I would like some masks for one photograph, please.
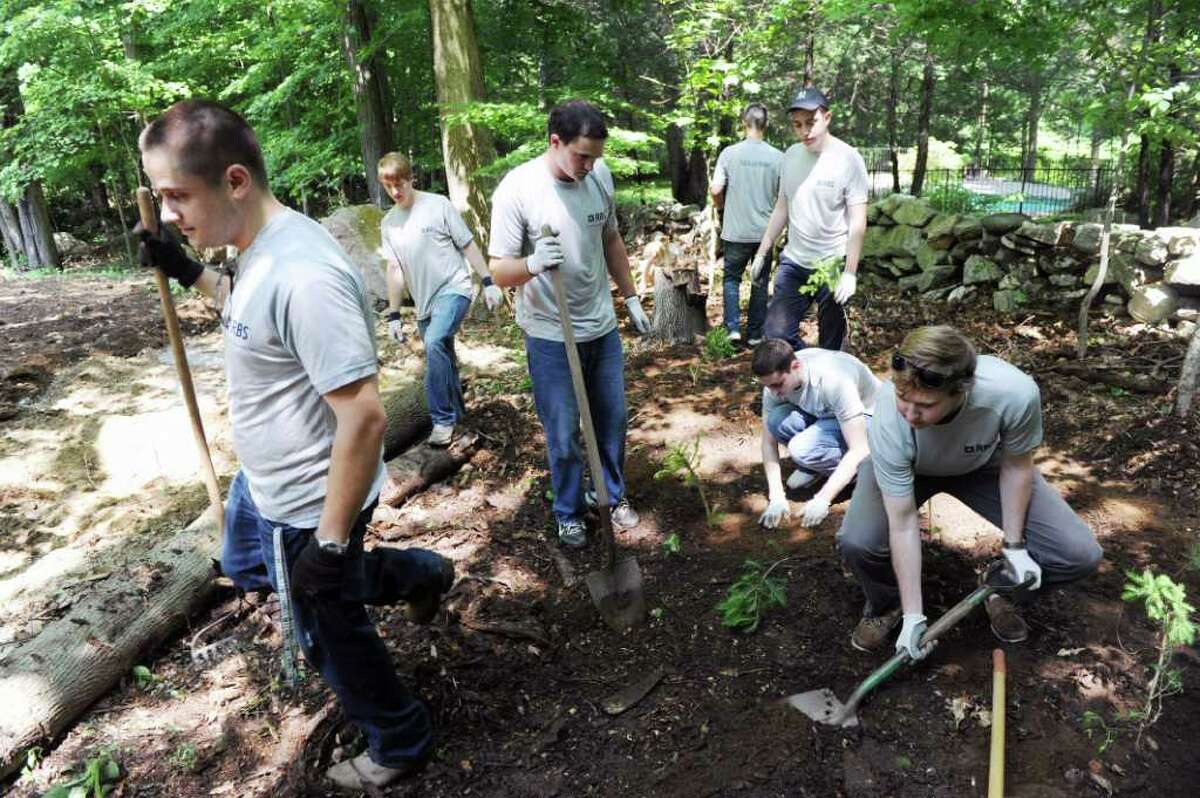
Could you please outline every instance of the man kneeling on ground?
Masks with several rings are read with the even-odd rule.
[[[1033,577],[1032,589],[1077,580],[1094,572],[1103,554],[1091,530],[1043,478],[1033,463],[1033,452],[1042,440],[1042,416],[1038,386],[1028,375],[998,357],[978,356],[971,342],[952,326],[922,327],[910,333],[892,358],[892,381],[882,386],[870,432],[870,459],[862,464],[852,498],[837,539],[841,556],[865,592],[865,611],[850,640],[856,648],[867,651],[883,647],[895,626],[903,625],[895,647],[918,660],[929,652],[919,644],[926,627],[921,589],[921,545],[917,507],[937,493],[949,493],[1002,530],[1004,569],[994,581],[1013,586]],[[1029,635],[1025,623],[1010,600],[993,594],[985,604],[995,636],[1005,642],[1021,642]]]
[[[764,386],[762,447],[763,465],[768,484],[769,505],[758,521],[765,528],[775,528],[790,512],[781,475],[778,447],[785,444],[797,469],[786,482],[789,488],[798,489],[827,476],[826,482],[803,507],[802,524],[815,527],[826,518],[832,501],[853,479],[861,464],[868,456],[868,425],[880,382],[863,363],[847,353],[809,347],[795,352],[786,340],[776,338],[764,340],[754,351],[752,369]]]

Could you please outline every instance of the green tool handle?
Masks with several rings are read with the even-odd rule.
[[[564,341],[565,348],[581,422],[592,480],[596,495],[606,559],[606,569],[611,570],[615,563],[615,542],[611,519],[611,508],[588,398],[568,304],[561,266],[550,270]],[[540,231],[543,236],[554,234],[545,224]]]
[[[945,613],[929,626],[921,639],[920,644],[922,648],[931,644],[961,620],[994,593],[1026,588],[1033,582],[1031,578],[1023,584],[1012,588],[983,584]],[[911,659],[907,651],[903,650],[897,653],[863,680],[848,699],[836,720],[838,723],[855,714],[858,705],[865,696],[889,678]]]

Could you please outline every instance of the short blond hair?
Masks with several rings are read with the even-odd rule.
[[[413,176],[411,161],[404,154],[397,152],[389,152],[379,160],[377,170],[380,178],[387,177],[402,180],[410,180]]]
[[[973,385],[977,359],[976,349],[970,340],[957,329],[948,325],[919,327],[908,334],[897,351],[909,364],[945,377],[945,382],[935,390],[954,395],[965,393]],[[913,387],[928,388],[912,367],[899,371],[893,370],[893,382],[898,393],[903,393]]]

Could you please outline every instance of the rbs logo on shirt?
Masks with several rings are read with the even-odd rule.
[[[994,442],[970,444],[964,446],[964,454],[969,454],[969,455],[986,453],[988,451],[995,445],[995,440]]]
[[[228,319],[223,319],[223,325],[227,335],[232,335],[237,338],[244,340],[248,340],[249,336],[249,329],[248,325]]]
[[[587,218],[587,225],[592,226],[601,225],[605,223],[608,217],[608,212],[607,209],[602,211],[596,212],[588,213]]]

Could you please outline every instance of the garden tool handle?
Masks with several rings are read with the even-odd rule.
[[[564,284],[561,265],[549,271],[554,290],[574,392],[582,425],[589,466],[596,495],[607,568],[611,570],[615,563],[615,542],[611,519],[611,508],[588,398]],[[542,225],[541,236],[554,235],[549,225]]]
[[[219,485],[204,431],[193,382],[183,343],[177,314],[166,275],[157,266],[154,271],[164,319],[181,389],[188,411],[194,438],[201,463],[201,470],[211,505],[214,511],[219,530],[223,531],[223,508]],[[136,191],[136,199],[142,227],[154,235],[158,232],[159,224],[150,190],[140,186]]]

